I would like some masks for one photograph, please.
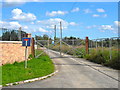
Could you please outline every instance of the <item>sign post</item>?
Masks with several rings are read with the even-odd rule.
[[[22,41],[22,46],[25,46],[26,47],[25,50],[25,68],[27,68],[27,62],[28,52],[28,48],[27,47],[30,46],[31,42],[31,38],[23,38]]]

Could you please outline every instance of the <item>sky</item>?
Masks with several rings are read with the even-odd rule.
[[[67,36],[68,37],[73,36],[78,37],[83,39],[87,36],[91,39],[103,38],[114,37],[118,37],[118,28],[120,25],[118,19],[118,0],[116,0],[114,3],[113,0],[109,0],[112,2],[93,2],[95,1],[91,2],[46,2],[48,1],[44,2],[18,2],[14,3],[8,2],[6,1],[6,2],[2,2],[2,11],[1,13],[2,17],[0,21],[0,27],[12,29],[19,29],[19,27],[22,27],[22,31],[23,30],[29,33],[32,33],[32,36],[39,35],[47,34],[48,35],[52,38],[54,37],[54,27],[56,24],[57,28],[57,37],[60,37],[60,22],[61,20],[62,24],[63,37]],[[80,0],[75,0],[78,1]]]

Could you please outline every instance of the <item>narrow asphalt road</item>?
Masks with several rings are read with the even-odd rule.
[[[70,55],[63,55],[68,57],[67,58],[63,57],[64,58],[59,58],[59,53],[54,51],[52,51],[50,50],[49,54],[51,57],[55,65],[59,71],[56,75],[46,79],[45,80],[37,81],[30,83],[21,84],[19,85],[9,86],[9,88],[118,88],[118,72],[119,71],[104,67],[100,66],[102,65],[95,64],[83,59],[77,58],[73,58],[68,56]]]

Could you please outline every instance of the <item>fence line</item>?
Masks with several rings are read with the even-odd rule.
[[[102,50],[102,54],[106,48],[107,49],[109,50],[109,59],[111,60],[113,56],[112,53],[113,55],[113,51],[118,51],[119,49],[118,45],[120,44],[120,37],[114,37],[110,38],[101,38],[97,39],[89,40],[89,49],[94,49],[95,49],[97,53],[100,48]],[[89,53],[91,53],[91,50],[90,51]]]

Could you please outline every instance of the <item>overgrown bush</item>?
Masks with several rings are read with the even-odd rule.
[[[120,55],[116,53],[116,56],[115,54],[115,53],[114,53],[111,60],[110,59],[108,63],[107,61],[104,65],[112,68],[120,70]]]
[[[93,62],[104,65],[105,66],[107,66],[115,69],[119,69],[120,71],[120,60],[119,59],[120,55],[118,55],[118,51],[117,50],[115,51],[113,47],[112,50],[113,48],[112,53],[112,57],[110,60],[110,53],[109,48],[103,48],[103,50],[102,52],[102,48],[98,48],[97,50],[94,48],[90,48],[89,50],[89,54],[86,54],[85,49],[85,47],[81,46],[83,47],[69,47],[65,45],[62,45],[62,52],[67,53],[65,52],[69,52],[66,54],[74,55],[78,56],[80,58],[84,58],[92,62]],[[52,49],[58,51],[60,50],[59,45],[57,45],[52,48]],[[75,48],[77,49],[74,49]]]
[[[86,58],[86,59],[96,63],[104,65],[112,68],[120,70],[120,59],[119,61],[120,55],[119,56],[117,51],[112,51],[112,57],[110,60],[110,53],[108,49],[106,49],[106,51],[105,49],[103,53],[102,50],[97,50],[99,51],[93,50],[92,50],[90,54],[86,54],[84,58]]]

